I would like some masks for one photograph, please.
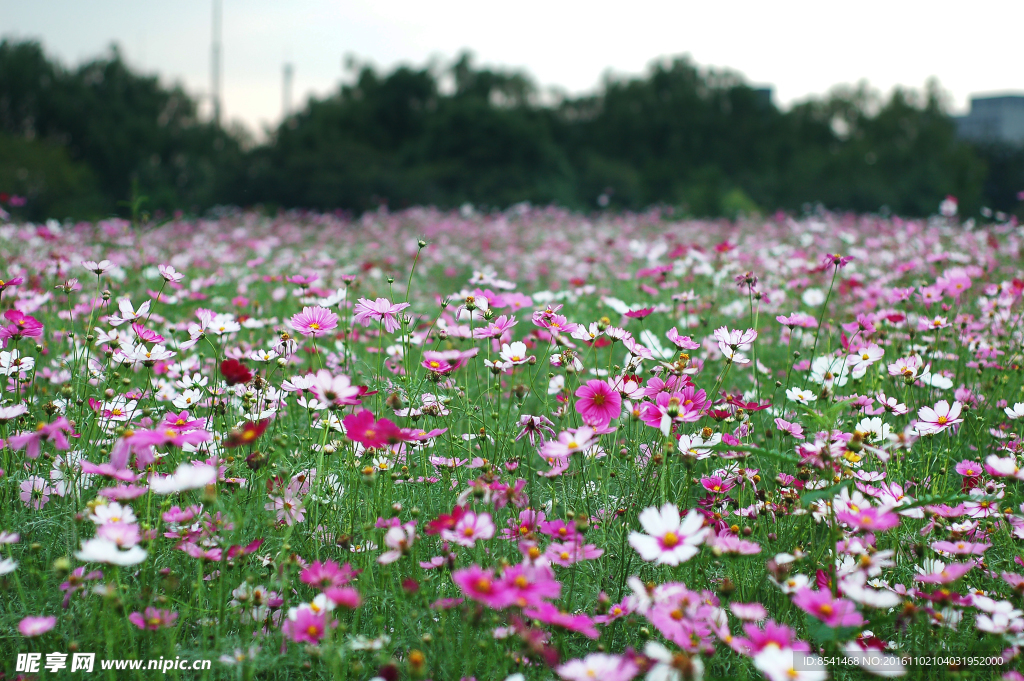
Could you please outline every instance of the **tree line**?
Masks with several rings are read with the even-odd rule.
[[[1024,187],[1024,150],[1000,145],[976,145],[960,141],[937,84],[931,82],[924,92],[898,89],[884,98],[863,86],[841,88],[783,110],[733,72],[701,68],[685,57],[657,62],[641,77],[606,77],[596,94],[573,97],[543,93],[524,73],[475,67],[467,53],[446,68],[401,66],[386,73],[368,64],[355,64],[356,77],[323,99],[311,99],[258,145],[240,128],[221,127],[199,116],[197,101],[181,88],[132,71],[114,47],[109,54],[71,69],[49,58],[38,42],[0,42],[0,192],[27,198],[16,210],[29,219],[125,215],[140,208],[153,214],[200,213],[217,204],[362,212],[383,205],[397,208],[413,205],[504,207],[517,202],[554,203],[577,209],[635,209],[661,203],[698,216],[730,216],[755,211],[796,210],[819,203],[831,209],[927,216],[947,194],[957,196],[965,215],[986,206],[1008,212],[1021,209],[1018,194]]]

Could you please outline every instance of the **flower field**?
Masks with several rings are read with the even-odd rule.
[[[962,678],[1024,680],[1024,355],[1024,231],[1014,223],[960,226],[947,216],[925,221],[823,214],[729,222],[677,220],[664,213],[586,215],[520,206],[503,213],[377,212],[353,220],[327,214],[226,212],[219,218],[136,228],[122,221],[72,225],[0,224],[0,509],[0,668],[8,677],[124,678],[125,672],[76,670],[50,653],[144,660],[213,660],[206,672],[172,668],[174,678],[478,679],[579,680]]]

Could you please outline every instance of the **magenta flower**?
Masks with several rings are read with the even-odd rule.
[[[294,315],[291,319],[291,324],[295,330],[303,335],[316,337],[327,333],[335,329],[338,323],[338,316],[326,308],[315,305],[315,307],[305,307],[302,312]]]
[[[23,637],[37,637],[49,631],[55,627],[56,621],[56,617],[52,616],[29,616],[22,619],[19,623],[18,628]]]
[[[542,622],[580,633],[594,640],[598,639],[600,635],[594,625],[594,621],[588,616],[583,614],[573,615],[563,612],[551,603],[545,602],[540,605],[531,609],[524,610],[523,614],[528,617],[536,619]]]
[[[580,398],[576,403],[575,407],[582,417],[585,423],[594,427],[604,427],[621,414],[621,395],[605,381],[597,379],[591,379],[577,389],[575,395]]]
[[[840,598],[834,598],[829,591],[817,591],[804,587],[797,591],[792,600],[795,605],[831,627],[859,626],[864,622],[863,618],[852,601]]]
[[[154,631],[163,628],[168,628],[172,626],[178,617],[178,614],[170,610],[162,610],[152,607],[147,607],[143,613],[137,612],[131,613],[128,617],[129,621],[140,629]]]
[[[0,337],[7,339],[17,339],[25,337],[41,337],[43,333],[43,324],[38,321],[34,317],[28,316],[17,310],[11,309],[4,312],[4,317],[9,323],[6,327],[0,330]]]
[[[346,586],[361,572],[353,569],[349,563],[340,566],[331,559],[325,562],[315,561],[300,573],[300,581],[325,591],[331,588],[338,588]]]
[[[857,530],[870,531],[884,531],[896,527],[899,523],[899,516],[886,510],[873,507],[858,508],[857,512],[845,511],[836,512],[836,518]]]
[[[42,442],[52,441],[56,449],[64,451],[70,449],[69,442],[63,433],[73,431],[73,427],[64,416],[49,424],[40,424],[34,432],[16,435],[9,438],[8,445],[15,451],[25,448],[27,458],[35,459],[39,456]]]
[[[492,569],[484,569],[476,565],[472,565],[467,568],[452,571],[452,580],[465,595],[492,608],[497,609],[505,607],[504,586],[496,580]]]
[[[282,633],[288,638],[296,642],[305,642],[316,645],[326,634],[327,611],[316,612],[307,608],[298,608],[293,619],[288,619],[282,626]]]
[[[499,598],[504,606],[512,605],[522,608],[530,606],[541,606],[546,599],[557,599],[561,593],[561,585],[555,578],[551,568],[543,565],[531,565],[527,562],[507,568],[504,572],[499,584],[501,594]]]
[[[360,606],[362,602],[359,592],[354,587],[330,587],[324,592],[328,600],[332,602],[337,607],[342,607],[354,610]]]
[[[380,322],[388,333],[393,333],[401,327],[396,314],[408,307],[409,303],[393,304],[385,298],[380,297],[373,301],[365,298],[360,298],[354,308],[354,321],[364,326],[369,326],[375,321]]]

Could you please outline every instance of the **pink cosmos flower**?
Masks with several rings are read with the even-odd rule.
[[[301,499],[296,498],[296,494],[289,489],[285,489],[281,496],[269,496],[271,501],[263,506],[267,511],[276,511],[278,523],[282,522],[289,526],[299,523],[304,522],[305,512]]]
[[[514,316],[502,315],[488,322],[487,325],[473,330],[473,337],[477,339],[492,338],[499,338],[502,336],[518,323]]]
[[[378,557],[378,562],[382,564],[389,564],[398,560],[404,555],[409,552],[416,537],[415,530],[416,520],[411,522],[396,526],[390,527],[384,537],[384,544],[390,549]]]
[[[755,555],[761,552],[761,546],[755,542],[743,539],[733,534],[726,532],[715,535],[711,534],[707,542],[711,549],[713,554],[717,556],[724,554],[731,555]]]
[[[310,375],[312,382],[309,388],[319,400],[328,404],[338,406],[359,405],[361,397],[364,393],[364,389],[360,386],[353,385],[350,378],[345,374],[334,375],[328,370],[322,369],[314,375]]]
[[[561,585],[555,578],[552,569],[548,566],[542,564],[532,565],[527,562],[508,567],[502,575],[499,584],[501,595],[499,599],[503,607],[512,605],[522,608],[530,606],[538,607],[544,604],[545,599],[557,599],[561,593]]]
[[[972,560],[962,563],[954,563],[946,564],[940,561],[926,561],[926,568],[932,571],[915,575],[915,580],[923,583],[940,584],[948,584],[962,577],[974,567],[976,563]]]
[[[668,340],[681,349],[686,350],[696,350],[700,348],[700,344],[695,342],[688,336],[682,336],[677,332],[676,327],[672,327],[666,334]]]
[[[477,539],[489,540],[494,536],[495,528],[492,517],[489,513],[477,513],[473,511],[466,511],[452,529],[445,529],[440,532],[442,539],[453,542],[466,547],[474,547]]]
[[[836,598],[828,591],[816,591],[804,586],[797,591],[792,600],[795,605],[831,627],[860,626],[864,621],[854,603],[846,599]]]
[[[317,612],[309,608],[297,608],[294,619],[288,618],[282,626],[282,633],[291,640],[300,643],[305,642],[315,645],[325,636],[327,624],[327,610]]]
[[[955,542],[951,541],[939,541],[933,542],[931,546],[936,552],[954,555],[983,555],[986,550],[991,547],[991,544],[981,543],[976,543],[960,540]]]
[[[337,607],[342,607],[354,610],[360,606],[362,602],[361,596],[355,588],[351,587],[330,587],[324,593],[328,600]]]
[[[563,543],[553,542],[546,547],[544,554],[552,563],[566,567],[582,560],[593,560],[602,556],[604,551],[593,544]]]
[[[20,483],[21,492],[20,497],[23,503],[28,507],[37,510],[43,508],[48,502],[53,491],[47,484],[46,480],[40,476],[32,475]]]
[[[762,604],[756,602],[746,603],[733,602],[729,604],[729,608],[737,618],[746,621],[756,622],[763,620],[767,617],[767,611]]]
[[[484,569],[476,565],[471,565],[470,567],[453,571],[452,576],[453,581],[465,595],[492,608],[501,609],[505,600],[503,586],[496,580],[492,569]]]
[[[595,627],[592,619],[584,614],[572,615],[564,612],[551,603],[545,602],[540,605],[531,609],[524,610],[523,614],[527,617],[534,618],[544,623],[557,626],[580,633],[594,640],[598,639],[600,635]]]
[[[343,587],[347,585],[358,575],[359,571],[352,568],[350,564],[346,563],[340,566],[331,559],[325,562],[315,561],[300,573],[301,581],[322,590],[338,587]]]
[[[873,507],[863,507],[855,511],[840,511],[836,513],[836,518],[857,530],[873,532],[878,531],[884,531],[896,527],[899,523],[899,516],[886,510]]]
[[[803,427],[797,423],[792,423],[780,418],[775,418],[775,423],[779,431],[786,433],[796,439],[800,440],[804,439]]]
[[[387,419],[381,419],[376,422],[371,411],[364,410],[357,414],[346,416],[343,421],[348,439],[362,444],[367,448],[380,448],[392,443],[396,443],[408,439],[399,427]]]
[[[338,316],[326,308],[315,305],[315,307],[305,307],[302,312],[294,315],[291,319],[291,324],[294,329],[303,335],[316,337],[327,333],[335,329],[338,323]]]
[[[64,433],[73,431],[73,427],[63,415],[51,424],[40,424],[34,432],[20,434],[9,438],[8,445],[15,451],[25,448],[27,458],[35,459],[39,456],[42,442],[52,441],[55,449],[66,451],[71,447]]]
[[[1004,458],[1001,458],[994,454],[987,457],[985,463],[985,470],[994,477],[1011,477],[1020,480],[1024,480],[1024,470],[1017,464],[1016,460],[1012,455]]]
[[[529,439],[531,447],[535,446],[535,439],[540,439],[542,445],[545,441],[545,433],[549,436],[554,437],[553,422],[545,416],[524,415],[520,415],[519,424],[521,430],[514,441],[518,442],[522,437],[527,436]]]
[[[354,321],[364,326],[369,326],[375,321],[380,322],[388,333],[393,333],[401,327],[396,314],[409,307],[409,303],[393,304],[385,298],[380,297],[373,301],[365,298],[360,298],[354,308]]]
[[[922,407],[918,412],[919,421],[916,425],[917,432],[921,435],[931,435],[939,433],[963,422],[960,417],[962,405],[959,401],[954,401],[951,407],[946,400],[941,400],[933,407]]]
[[[17,339],[27,337],[41,337],[43,333],[43,324],[33,317],[26,315],[15,309],[11,309],[4,312],[4,317],[10,323],[5,327],[0,330],[0,338],[7,339]]]
[[[53,629],[56,623],[56,617],[52,616],[29,616],[24,618],[19,622],[18,627],[19,632],[25,637],[37,637]]]
[[[185,275],[175,270],[174,266],[163,264],[158,266],[158,271],[162,278],[169,283],[176,283],[181,281]]]
[[[144,613],[136,612],[131,613],[128,617],[129,621],[142,630],[156,630],[171,627],[178,617],[178,614],[170,610],[162,610],[152,607],[147,607],[144,611]]]
[[[606,426],[621,414],[621,396],[605,380],[593,379],[576,389],[575,395],[580,398],[575,405],[576,409],[581,415],[585,422],[596,427],[602,427]]]
[[[666,503],[660,509],[653,507],[646,508],[639,516],[640,522],[647,534],[634,531],[629,535],[629,543],[640,555],[643,560],[656,562],[658,564],[677,565],[688,560],[697,554],[711,528],[704,528],[704,518],[697,510],[690,510],[685,519],[680,520],[679,511],[674,504]]]

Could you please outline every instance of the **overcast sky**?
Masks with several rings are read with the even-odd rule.
[[[1024,21],[1024,0],[924,1],[736,0],[616,1],[520,0],[513,2],[434,0],[223,0],[223,106],[226,119],[241,121],[254,132],[279,121],[282,109],[282,67],[286,61],[294,64],[294,102],[301,104],[310,95],[325,95],[350,76],[342,67],[347,53],[385,68],[401,63],[422,65],[432,58],[447,64],[464,48],[474,52],[478,65],[522,68],[542,87],[556,87],[573,94],[595,90],[605,72],[639,74],[658,57],[688,54],[700,65],[736,69],[753,84],[774,86],[775,103],[783,106],[840,85],[865,81],[886,93],[896,84],[919,88],[933,75],[950,94],[955,111],[965,111],[970,93],[1024,92],[1024,50],[1015,36]],[[130,65],[182,84],[195,95],[205,95],[210,87],[211,0],[0,0],[0,36],[39,39],[48,53],[71,65],[100,55],[115,41]]]

